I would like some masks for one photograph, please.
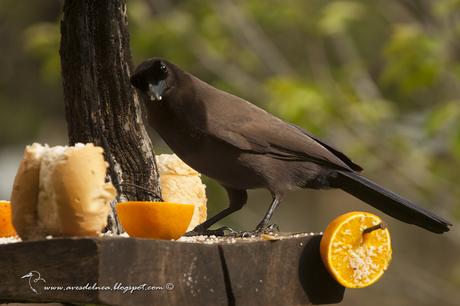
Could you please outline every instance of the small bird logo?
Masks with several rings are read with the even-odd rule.
[[[32,285],[40,281],[46,283],[46,280],[42,278],[40,273],[37,271],[30,271],[30,272],[22,276],[21,279],[25,279],[28,278],[28,281],[30,289],[37,294],[39,294],[39,293]]]

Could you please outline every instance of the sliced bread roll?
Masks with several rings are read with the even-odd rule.
[[[13,224],[18,234],[23,240],[38,239],[46,235],[43,228],[38,225],[37,214],[37,208],[39,188],[39,181],[40,167],[42,156],[48,149],[36,143],[26,147],[22,161],[21,161],[14,181],[11,199]]]
[[[156,157],[160,179],[160,185],[164,201],[187,204],[195,204],[195,210],[191,222],[187,230],[191,230],[196,226],[206,220],[207,214],[206,205],[207,201],[205,189],[205,185],[201,182],[200,174],[186,164],[174,154],[164,154],[156,156]]]
[[[110,203],[117,193],[111,183],[105,183],[107,164],[104,160],[103,149],[92,144],[78,144],[74,147],[51,147],[34,144],[26,149],[15,180],[11,200],[13,215],[13,223],[20,237],[24,240],[43,238],[48,235],[59,236],[95,236],[105,227],[110,208]]]

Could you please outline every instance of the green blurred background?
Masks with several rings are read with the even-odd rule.
[[[246,98],[286,120],[304,127],[341,149],[365,168],[365,175],[449,219],[455,224],[460,220],[460,61],[460,0],[325,1],[321,0],[193,0],[185,1],[163,0],[129,0],[128,8],[132,52],[135,65],[147,57],[162,56],[217,87]],[[59,24],[62,2],[55,0],[28,1],[20,0],[0,0],[0,198],[8,199],[15,173],[25,145],[35,142],[54,144],[67,144],[59,60]],[[376,212],[388,222],[393,239],[394,258],[389,270],[377,284],[367,289],[347,290],[343,305],[458,305],[460,298],[460,231],[456,225],[449,233],[439,236],[402,223]],[[334,216],[353,210],[377,211],[341,191],[299,191],[290,194],[276,213],[273,221],[284,231],[322,231]],[[222,222],[238,229],[253,229],[269,205],[270,195],[264,191],[252,191],[247,207]],[[225,193],[218,185],[206,178],[210,215],[226,206]],[[156,153],[170,152],[157,136],[153,136]]]

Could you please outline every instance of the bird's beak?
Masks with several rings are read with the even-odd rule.
[[[164,80],[160,80],[157,84],[149,84],[148,94],[150,98],[151,101],[160,101],[162,100],[162,96],[166,85]]]
[[[33,276],[31,275],[33,274],[29,273],[24,275],[21,277],[21,279],[29,277]]]

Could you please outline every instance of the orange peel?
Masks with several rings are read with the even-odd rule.
[[[165,202],[134,202],[126,202],[118,203],[116,207],[118,216],[123,227],[129,235],[133,237],[175,240],[179,238],[185,233],[190,222],[194,211],[194,204],[184,204]]]

